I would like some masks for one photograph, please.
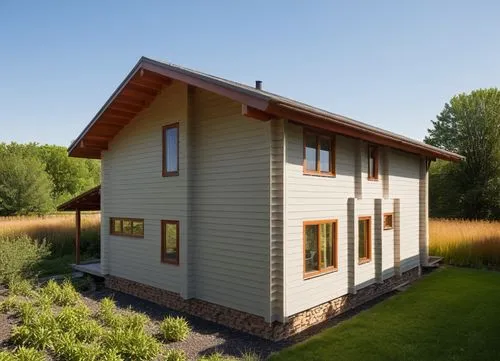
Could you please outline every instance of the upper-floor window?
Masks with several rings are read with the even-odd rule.
[[[304,133],[304,150],[303,171],[305,174],[328,175],[330,176],[335,175],[335,142],[332,136],[323,135],[306,130]]]
[[[144,219],[120,218],[110,218],[110,234],[114,235],[125,236],[140,237],[144,237]]]
[[[310,221],[304,222],[303,229],[304,227],[304,277],[307,278],[319,274],[336,270],[337,268],[337,220],[325,220],[323,221]]]
[[[359,217],[358,224],[358,255],[359,263],[365,263],[371,261],[371,217]]]
[[[368,179],[371,180],[378,180],[379,168],[379,155],[378,148],[377,146],[369,145],[368,148]]]
[[[163,135],[162,133],[162,174],[164,177],[171,176],[177,176],[179,173],[178,169],[179,165],[179,122],[174,124],[167,125],[162,128]]]

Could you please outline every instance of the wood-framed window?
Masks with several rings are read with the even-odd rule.
[[[162,127],[162,177],[179,176],[179,123],[176,123],[168,125]]]
[[[170,264],[179,265],[179,221],[173,220],[161,220],[161,262]]]
[[[393,229],[393,213],[384,213],[383,216],[383,228],[384,230],[388,230]]]
[[[143,238],[144,236],[144,219],[130,218],[120,218],[110,217],[110,234],[113,235],[134,237]]]
[[[303,236],[304,278],[312,277],[321,274],[336,271],[338,259],[337,240],[337,220],[321,220],[319,221],[307,221],[303,222]]]
[[[358,222],[358,258],[359,264],[365,263],[371,260],[371,216],[362,216],[364,217],[359,217]]]
[[[378,146],[370,145],[368,147],[368,179],[371,180],[378,180],[379,176],[379,150]]]
[[[328,135],[323,135],[307,129],[305,129],[303,133],[303,173],[324,176],[335,176],[335,140],[334,136]]]

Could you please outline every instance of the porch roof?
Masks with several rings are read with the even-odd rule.
[[[84,211],[95,211],[100,210],[100,190],[101,186],[99,185],[89,190],[58,206],[57,209],[59,211],[73,211],[77,210]]]

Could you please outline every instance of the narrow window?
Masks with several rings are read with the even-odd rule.
[[[378,148],[377,146],[371,146],[371,144],[368,148],[368,179],[371,180],[378,180],[379,167],[379,163]]]
[[[166,263],[178,265],[179,263],[179,221],[165,220],[161,220],[161,262]]]
[[[326,221],[312,221],[304,222],[304,279],[319,274],[336,270],[337,268],[337,220],[328,220]]]
[[[360,217],[358,223],[358,255],[359,263],[365,263],[371,261],[371,217]]]
[[[303,171],[305,174],[328,175],[335,175],[335,147],[334,138],[330,136],[325,136],[305,130],[304,133],[304,148]]]
[[[393,214],[391,213],[385,213],[384,216],[384,230],[389,230],[393,228]]]
[[[114,235],[123,236],[128,236],[144,238],[144,219],[120,218],[110,218],[110,234]]]
[[[163,127],[162,142],[163,155],[162,164],[162,174],[164,177],[171,176],[178,176],[179,150],[179,123],[174,124],[168,125]]]

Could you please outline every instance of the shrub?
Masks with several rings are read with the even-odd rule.
[[[9,280],[17,278],[29,278],[33,276],[38,263],[45,257],[46,257],[51,253],[45,242],[40,242],[34,241],[25,235],[15,237],[0,237],[0,284],[5,284],[9,282]]]
[[[49,300],[57,305],[62,306],[75,305],[80,299],[80,294],[76,290],[69,280],[64,280],[60,286],[55,280],[49,280],[46,285],[42,289],[41,287],[40,296],[48,301]]]
[[[238,360],[233,357],[224,356],[223,354],[219,352],[215,352],[215,353],[209,355],[205,355],[200,358],[199,357],[199,361],[236,361]]]
[[[185,361],[187,360],[187,356],[185,352],[185,351],[178,349],[171,349],[167,350],[163,358],[164,361]]]
[[[143,331],[145,327],[149,320],[148,317],[143,314],[129,310],[126,314],[116,316],[116,320],[114,326],[115,328],[118,327],[131,330],[139,331]]]
[[[20,297],[14,296],[10,296],[6,298],[1,302],[0,303],[0,312],[3,313],[13,312],[17,312],[19,308],[24,301],[19,298]]]
[[[140,331],[129,329],[118,328],[107,332],[104,338],[104,344],[107,348],[116,349],[120,356],[125,359],[130,360],[146,361],[155,359],[159,354],[161,347],[158,341],[153,337],[147,334],[143,331]]]
[[[106,326],[112,327],[117,322],[116,309],[115,301],[108,297],[106,297],[100,301],[99,308],[97,314],[98,319]]]
[[[0,351],[0,361],[16,361],[16,360],[15,356],[11,353],[7,351]]]
[[[21,302],[17,308],[17,313],[23,323],[27,323],[31,320],[36,316],[36,312],[35,308],[32,303],[28,302]]]
[[[168,341],[182,341],[186,339],[190,333],[191,329],[187,321],[182,317],[178,317],[168,316],[160,323],[160,331],[163,338]]]
[[[74,334],[70,333],[63,333],[59,339],[54,342],[54,352],[58,357],[59,359],[67,361],[96,361],[101,359],[100,357],[103,352],[98,344],[88,343],[84,343],[77,340]]]
[[[15,360],[18,361],[46,361],[47,359],[44,353],[33,348],[20,347],[16,350],[15,355]]]
[[[13,277],[9,280],[8,284],[9,294],[11,295],[24,296],[29,297],[34,295],[33,285],[32,282],[27,279],[23,279],[18,277]]]
[[[24,325],[14,326],[12,333],[12,341],[19,346],[30,346],[39,350],[43,350],[52,347],[54,341],[57,340],[60,335],[60,331],[58,327],[57,322],[51,311],[42,311],[25,320]]]
[[[67,332],[71,331],[75,329],[90,316],[90,311],[88,307],[83,304],[75,306],[67,306],[63,307],[59,314],[57,315],[56,319],[59,326],[63,331]]]

